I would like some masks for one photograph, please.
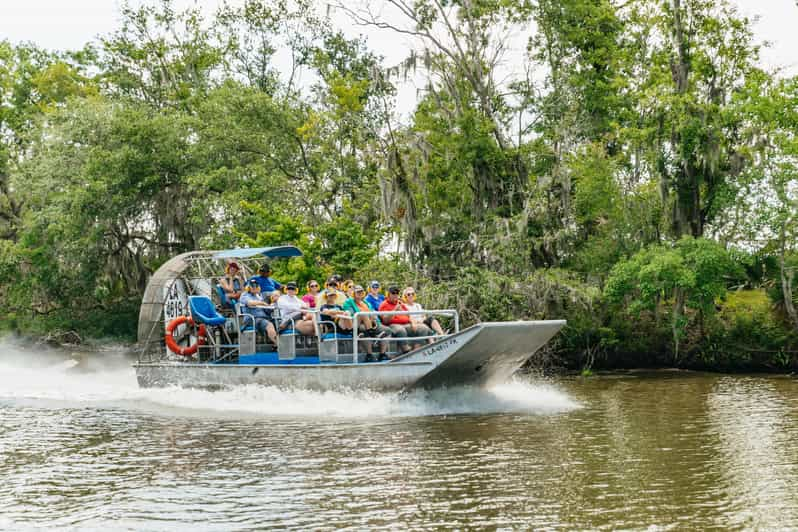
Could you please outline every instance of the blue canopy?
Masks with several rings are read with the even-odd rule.
[[[295,246],[278,246],[274,247],[252,248],[242,248],[218,251],[213,255],[212,259],[232,259],[237,258],[241,259],[262,256],[271,258],[280,257],[295,257],[302,256],[302,252]]]

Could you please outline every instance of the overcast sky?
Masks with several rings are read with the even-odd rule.
[[[8,39],[13,42],[30,41],[49,49],[77,49],[101,34],[108,34],[118,27],[119,0],[0,0],[0,39]],[[762,51],[762,61],[765,67],[783,69],[790,74],[798,74],[798,7],[795,0],[732,0],[746,16],[760,16],[754,27],[759,42],[770,42],[770,47]],[[410,44],[390,32],[375,30],[366,31],[342,21],[342,29],[352,36],[364,33],[372,49],[386,58],[386,65],[397,64],[406,54]],[[176,6],[200,5],[211,14],[221,4],[221,0],[176,0]],[[403,88],[398,107],[407,109],[415,100],[415,88]],[[243,0],[229,0],[235,4]],[[324,5],[324,0],[319,0],[320,5]]]

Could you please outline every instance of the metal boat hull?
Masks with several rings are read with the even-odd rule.
[[[506,380],[566,324],[563,320],[487,323],[477,324],[456,334],[390,361],[378,363],[310,364],[272,364],[256,365],[234,364],[212,364],[185,362],[184,361],[135,364],[138,381],[141,387],[159,387],[174,386],[216,389],[244,385],[258,385],[317,390],[347,389],[402,390],[418,387],[429,388],[463,385],[486,386]]]

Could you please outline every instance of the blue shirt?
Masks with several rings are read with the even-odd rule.
[[[373,309],[378,309],[381,304],[385,299],[385,295],[378,293],[376,297],[369,292],[364,299],[370,304]]]
[[[258,301],[262,302],[264,301],[261,294],[254,294],[250,292],[245,292],[240,299],[240,304],[246,309],[242,309],[242,313],[250,314],[257,318],[271,319],[273,309],[260,306],[250,306],[248,303]]]
[[[251,278],[250,281],[254,280],[260,285],[262,294],[268,294],[274,291],[282,288],[282,284],[270,277],[265,277],[261,275],[258,275]]]

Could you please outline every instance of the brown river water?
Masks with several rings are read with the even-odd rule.
[[[490,390],[459,389],[405,396],[360,392],[323,393],[248,387],[219,392],[175,389],[140,390],[129,362],[118,350],[91,354],[78,363],[67,353],[20,350],[0,344],[0,529],[116,530],[371,529],[649,529],[798,529],[798,379],[791,376],[736,376],[674,372],[629,373],[580,378],[540,379],[524,376]]]

